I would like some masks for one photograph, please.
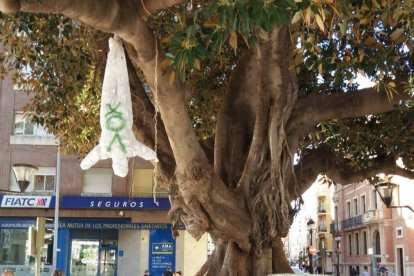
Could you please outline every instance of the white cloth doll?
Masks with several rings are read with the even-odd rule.
[[[156,154],[153,150],[136,140],[135,136],[132,130],[133,120],[132,107],[128,74],[125,55],[121,40],[115,37],[109,39],[109,50],[104,77],[100,111],[100,124],[102,131],[99,143],[85,158],[81,163],[81,168],[85,170],[90,168],[100,160],[112,158],[112,167],[115,174],[122,177],[128,175],[128,158],[138,156],[144,159],[158,161]]]

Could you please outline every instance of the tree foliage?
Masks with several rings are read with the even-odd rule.
[[[149,20],[166,52],[166,59],[162,66],[172,66],[175,70],[171,72],[170,81],[174,81],[176,75],[192,83],[194,95],[188,103],[196,128],[202,140],[214,136],[215,119],[225,85],[238,59],[248,47],[256,47],[261,40],[266,40],[275,25],[292,22],[291,39],[296,45],[292,64],[298,73],[301,95],[336,93],[344,90],[351,91],[357,89],[356,78],[361,75],[375,83],[379,90],[392,94],[397,92],[396,83],[410,84],[413,69],[412,54],[414,49],[412,21],[412,1],[330,1],[307,1],[297,2],[286,0],[281,1],[220,1],[211,4],[186,3],[154,14]],[[105,60],[107,35],[97,32],[75,20],[59,15],[39,15],[19,13],[12,17],[2,15],[1,26],[1,39],[7,46],[0,59],[9,66],[2,68],[2,76],[9,71],[14,71],[14,80],[23,90],[36,91],[31,107],[34,121],[43,125],[50,131],[58,135],[68,153],[86,153],[97,140],[99,134],[97,113],[103,64]],[[337,135],[322,130],[331,135],[330,140]],[[310,135],[308,141],[319,135]],[[358,144],[360,139],[350,139]],[[359,150],[359,145],[353,145],[355,149]],[[84,103],[88,103],[88,108],[84,108]],[[336,130],[344,129],[337,126]]]
[[[14,81],[19,89],[26,91],[33,96],[31,103],[26,109],[34,122],[45,126],[48,131],[58,135],[67,152],[78,153],[82,154],[88,151],[99,138],[99,105],[102,69],[105,62],[107,35],[95,31],[90,28],[82,26],[79,22],[64,17],[60,15],[36,15],[24,13],[20,13],[13,17],[1,15],[1,40],[6,46],[0,57],[6,67],[2,67],[2,75],[12,72]],[[103,48],[98,47],[105,44]]]

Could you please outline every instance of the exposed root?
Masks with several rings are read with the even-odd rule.
[[[215,248],[213,252],[209,257],[205,264],[204,264],[200,270],[196,275],[197,276],[215,276],[219,275],[220,271],[222,268],[225,256],[226,255],[227,243],[220,240],[218,240],[215,244]]]
[[[229,242],[227,243],[220,240],[216,241],[216,247],[213,253],[195,276],[218,276],[264,276],[273,273],[289,273],[291,270],[289,263],[286,259],[282,241],[279,237],[277,242],[276,242],[274,247],[264,246],[262,255],[258,258],[253,251],[249,252],[242,252],[235,242]]]
[[[292,271],[289,262],[285,256],[285,253],[283,243],[281,239],[280,238],[275,241],[273,248],[272,246],[272,273],[291,273]]]

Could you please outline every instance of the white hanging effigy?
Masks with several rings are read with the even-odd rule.
[[[158,161],[156,154],[153,150],[136,140],[135,136],[132,130],[133,120],[132,107],[128,74],[125,55],[121,40],[116,37],[109,39],[109,50],[104,77],[100,111],[100,124],[102,131],[99,143],[81,162],[81,168],[85,170],[90,168],[100,160],[112,158],[112,167],[115,174],[122,177],[128,175],[128,158],[132,157],[139,156],[146,160],[151,160]]]

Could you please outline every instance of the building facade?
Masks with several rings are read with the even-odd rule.
[[[332,251],[333,245],[332,240],[332,236],[329,230],[329,227],[332,221],[331,208],[331,200],[330,189],[327,183],[321,182],[315,185],[318,185],[317,192],[317,216],[316,239],[317,253],[316,257],[317,259],[316,266],[319,266],[323,274],[332,274],[333,269],[332,264]]]
[[[57,140],[40,126],[33,124],[23,116],[22,110],[29,100],[29,96],[24,92],[15,90],[10,79],[0,80],[0,258],[0,270],[9,269],[16,271],[16,275],[34,275],[34,259],[30,255],[29,227],[35,225],[38,217],[46,217],[46,243],[41,251],[42,275],[50,275],[53,253],[53,235],[58,232],[57,267],[65,270],[65,275],[143,275],[145,270],[150,270],[151,275],[160,275],[169,264],[175,270],[180,270],[186,275],[194,275],[207,258],[207,236],[197,242],[181,228],[179,238],[174,239],[171,234],[171,227],[167,215],[170,206],[166,192],[158,191],[156,203],[152,197],[153,179],[153,165],[137,157],[131,164],[129,175],[123,179],[113,175],[110,160],[100,162],[90,170],[82,171],[79,166],[80,160],[75,156],[57,156]],[[16,182],[12,169],[13,164],[29,164],[38,168],[26,189],[22,189]],[[55,191],[58,157],[60,165],[59,229],[53,229],[55,214]]]
[[[380,268],[384,268],[394,275],[403,276],[414,275],[414,213],[407,208],[387,208],[382,202],[374,187],[367,182],[361,182],[345,186],[336,184],[333,200],[334,204],[334,220],[331,226],[334,246],[333,259],[334,275],[351,275],[352,270],[359,274],[366,269],[371,275]],[[413,206],[412,195],[414,191],[414,182],[407,179],[396,176],[392,178],[394,183],[398,184],[398,188],[394,190],[392,204],[396,206],[408,205]]]

